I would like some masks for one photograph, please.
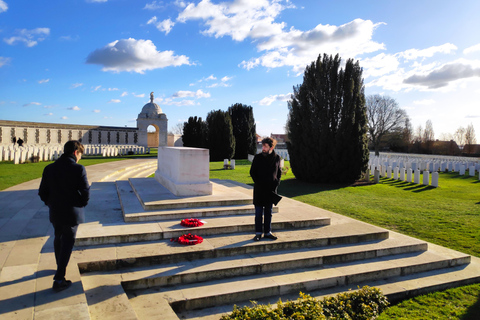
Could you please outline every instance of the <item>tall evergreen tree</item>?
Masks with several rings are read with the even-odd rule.
[[[208,114],[206,119],[207,127],[207,145],[210,151],[210,161],[220,161],[224,159],[232,159],[235,149],[235,139],[233,135],[233,128],[230,116],[227,111],[217,110],[216,111],[212,111]]]
[[[293,88],[292,100],[289,101],[289,114],[286,128],[289,139],[287,143],[292,171],[298,179],[315,182],[349,182],[358,179],[366,168],[368,163],[367,121],[365,103],[364,88],[361,69],[358,62],[354,63],[352,59],[347,60],[344,70],[340,68],[341,60],[338,54],[334,57],[325,54],[305,68],[303,83]]]
[[[188,121],[184,122],[182,139],[184,147],[191,147],[206,148],[207,146],[206,142],[207,128],[206,122],[202,121],[201,117],[197,118],[196,116],[194,117],[189,117]]]
[[[244,159],[248,158],[248,154],[256,154],[256,127],[252,107],[238,103],[237,103],[228,108],[228,112],[231,118],[233,127],[233,134],[235,138],[235,148],[234,159]]]

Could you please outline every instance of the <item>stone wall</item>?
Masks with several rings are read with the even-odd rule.
[[[70,140],[79,140],[84,144],[98,144],[121,145],[137,145],[138,141],[138,129],[130,127],[120,127],[98,126],[48,123],[16,121],[0,120],[0,146],[4,146],[13,145],[13,138],[22,139],[26,145],[61,145]]]

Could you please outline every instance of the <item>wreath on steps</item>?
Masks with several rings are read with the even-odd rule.
[[[180,224],[185,227],[197,227],[202,226],[204,225],[204,221],[200,221],[202,220],[191,218],[193,219],[183,219]]]
[[[199,236],[188,233],[189,234],[185,234],[177,238],[171,238],[170,241],[173,242],[177,242],[184,245],[194,245],[199,244],[203,242],[203,238]]]

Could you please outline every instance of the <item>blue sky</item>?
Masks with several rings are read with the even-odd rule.
[[[124,126],[136,126],[135,120],[153,90],[156,102],[168,116],[170,129],[192,116],[205,117],[210,110],[226,109],[235,102],[253,106],[258,134],[283,133],[288,111],[287,102],[294,86],[302,83],[304,67],[322,53],[339,54],[344,61],[348,58],[358,59],[364,70],[365,93],[387,95],[395,99],[411,118],[415,129],[431,119],[437,140],[452,135],[458,127],[473,124],[479,141],[480,135],[480,28],[480,0],[458,1],[283,1],[251,0],[217,1],[52,0],[47,1],[19,0],[0,0],[0,119],[61,123]]]

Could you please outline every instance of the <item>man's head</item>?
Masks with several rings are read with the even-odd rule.
[[[268,138],[264,138],[262,141],[262,153],[264,154],[268,154],[272,153],[272,152],[275,147],[277,143],[278,142],[274,139],[269,137]]]
[[[77,163],[81,158],[81,157],[84,152],[84,147],[79,141],[73,140],[69,140],[71,141],[66,142],[64,146],[64,153],[68,155],[73,155],[75,156],[77,160],[76,159]]]

